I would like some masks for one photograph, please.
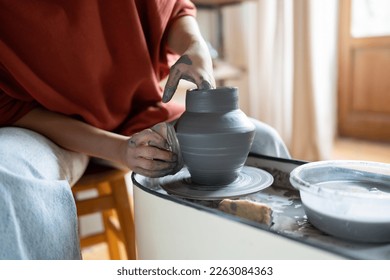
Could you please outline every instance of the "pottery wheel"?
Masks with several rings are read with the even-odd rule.
[[[191,177],[187,168],[184,168],[174,175],[164,177],[159,180],[159,184],[167,193],[185,198],[200,200],[218,200],[226,198],[234,198],[254,193],[263,189],[269,186],[273,183],[273,176],[267,172],[258,168],[244,166],[241,171],[237,179],[233,182],[227,185],[217,186],[208,186],[193,184],[191,181]]]

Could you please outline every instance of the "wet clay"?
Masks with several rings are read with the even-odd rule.
[[[223,186],[233,182],[237,179],[248,155],[251,146],[253,141],[255,130],[254,126],[244,113],[239,109],[238,102],[238,89],[234,87],[220,87],[215,89],[199,90],[200,89],[188,90],[186,96],[186,110],[179,119],[176,125],[176,132],[185,165],[186,165],[191,175],[191,181],[197,185],[214,186],[218,185]]]
[[[363,221],[356,221],[345,219],[340,214],[340,218],[336,218],[331,216],[320,213],[311,208],[304,205],[304,209],[307,216],[310,222],[317,228],[331,235],[338,237],[342,239],[355,241],[362,242],[379,243],[390,242],[390,227],[389,222]]]
[[[173,175],[163,177],[158,180],[159,185],[170,194],[188,199],[205,200],[211,200],[213,201],[228,198],[237,198],[260,191],[272,185],[273,181],[272,175],[265,171],[254,167],[244,166],[240,172],[236,180],[226,185],[208,185],[208,186],[196,184],[192,182],[192,178],[187,168],[184,168],[177,173]]]

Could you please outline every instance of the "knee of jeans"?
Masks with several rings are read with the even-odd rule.
[[[289,152],[284,142],[277,131],[277,130],[272,127],[271,126],[254,119],[251,120],[255,126],[255,137],[251,148],[251,152],[264,155],[289,158],[290,157]]]
[[[254,119],[251,119],[253,124],[255,125],[255,141],[261,141],[272,142],[281,141],[280,135],[279,134],[274,128],[269,125]]]
[[[59,165],[58,156],[55,144],[48,139],[35,132],[25,129],[13,127],[7,127],[3,128],[0,128],[0,168],[7,171],[7,174],[14,174],[18,176],[31,178],[56,180],[67,179],[65,178],[61,178],[61,168]]]

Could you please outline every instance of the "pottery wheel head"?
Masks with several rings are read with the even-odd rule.
[[[191,176],[186,168],[184,168],[174,175],[164,177],[159,179],[159,185],[170,194],[185,198],[201,200],[217,200],[227,198],[234,198],[254,193],[272,185],[273,181],[272,175],[265,171],[254,167],[244,166],[236,180],[230,184],[217,186],[198,185],[191,182]]]

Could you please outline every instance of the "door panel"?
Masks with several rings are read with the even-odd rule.
[[[353,98],[352,103],[352,110],[357,111],[390,114],[390,73],[383,70],[390,69],[390,48],[365,48],[363,49],[356,49],[352,54],[352,61],[354,64],[351,70],[352,72],[351,82],[352,86],[352,94]]]
[[[338,125],[339,135],[374,140],[390,142],[390,36],[379,36],[353,37],[351,34],[351,0],[342,0],[340,3],[340,21],[339,70],[339,104]]]

